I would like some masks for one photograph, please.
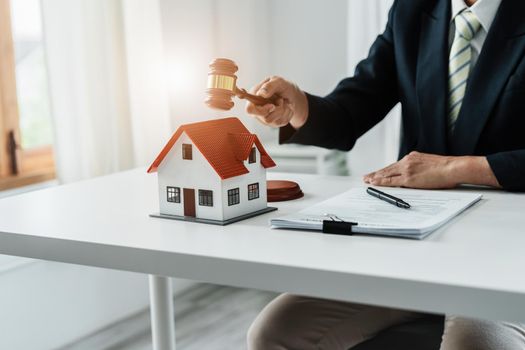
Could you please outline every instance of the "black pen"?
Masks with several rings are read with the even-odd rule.
[[[406,202],[401,199],[388,194],[378,190],[371,187],[368,187],[366,191],[368,194],[386,202],[387,202],[400,208],[408,209],[412,206]]]

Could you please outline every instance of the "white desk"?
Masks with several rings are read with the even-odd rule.
[[[278,211],[224,227],[151,218],[147,215],[158,210],[156,176],[146,174],[144,168],[0,200],[0,253],[56,261],[152,274],[150,281],[154,346],[158,349],[174,349],[169,279],[160,276],[170,276],[219,284],[277,291],[285,291],[314,296],[432,312],[454,313],[475,317],[525,322],[525,195],[486,190],[482,201],[452,222],[423,241],[358,236],[344,237],[305,232],[272,230],[268,228],[268,218],[298,210],[354,186],[363,186],[358,178],[280,174],[271,174],[272,178],[292,179],[298,181],[306,194],[304,199],[278,204]]]

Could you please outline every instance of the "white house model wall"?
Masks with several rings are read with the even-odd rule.
[[[161,214],[184,216],[184,201],[183,188],[195,189],[195,209],[196,217],[214,220],[223,220],[223,214],[222,201],[220,198],[222,190],[221,179],[207,160],[184,132],[171,149],[166,157],[159,167],[158,172],[160,210]],[[213,207],[199,205],[198,196],[198,190],[209,190],[213,191]],[[167,187],[173,187],[180,188],[180,203],[167,202]],[[192,160],[187,160],[182,159],[182,144],[192,144]]]
[[[191,208],[191,200],[188,196],[193,196],[194,206],[194,217],[202,219],[224,221],[266,209],[267,203],[266,169],[261,159],[262,155],[254,141],[241,142],[240,147],[246,150],[250,147],[252,155],[248,157],[242,163],[248,171],[248,173],[222,179],[220,175],[185,130],[183,130],[169,150],[157,165],[160,214],[180,217],[189,216],[185,208],[186,200]],[[200,190],[211,191],[212,195],[212,203],[200,203]],[[184,148],[191,147],[191,159],[183,159]],[[240,139],[243,141],[255,137],[247,132],[240,135],[251,135]],[[265,153],[267,164],[274,165],[269,156]],[[239,120],[235,118],[228,118],[233,119],[242,126]],[[232,149],[226,151],[231,156]],[[234,162],[241,162],[236,157]],[[171,190],[171,195],[167,194]]]
[[[243,162],[250,172],[244,175],[222,180],[222,193],[224,220],[227,220],[245,214],[263,209],[267,207],[267,197],[266,174],[266,170],[260,162],[260,153],[254,145],[256,154],[256,159],[255,163],[249,164],[248,160]],[[240,191],[240,203],[236,205],[228,205],[228,190],[238,188]],[[248,184],[258,184],[259,190],[258,198],[252,199],[248,199]]]

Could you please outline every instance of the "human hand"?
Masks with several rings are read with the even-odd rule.
[[[262,123],[274,127],[281,127],[290,124],[297,129],[305,124],[308,114],[308,102],[305,93],[296,85],[280,77],[273,76],[264,80],[260,83],[251,89],[251,93],[262,97],[269,98],[275,95],[279,97],[274,105],[270,103],[262,106],[257,106],[251,102],[247,102],[246,107],[246,112],[256,118]]]
[[[453,188],[460,184],[469,184],[484,185],[500,187],[498,182],[485,157],[480,157],[466,156],[462,157],[442,156],[415,152],[411,152],[401,160],[387,167],[364,176],[365,183],[378,186],[403,187],[427,189],[436,189]]]

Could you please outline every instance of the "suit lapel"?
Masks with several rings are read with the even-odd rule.
[[[417,64],[416,90],[422,126],[418,146],[419,151],[441,154],[447,154],[446,129],[446,103],[448,67],[448,43],[450,4],[450,0],[437,0],[434,7],[422,13],[421,32],[419,42],[419,48]]]
[[[455,130],[450,143],[451,153],[455,155],[465,155],[474,154],[479,137],[500,96],[503,89],[509,77],[512,73],[523,54],[525,47],[525,25],[523,21],[523,13],[525,13],[525,1],[503,0],[501,4],[483,47],[475,67],[471,74],[461,111],[456,122]]]

